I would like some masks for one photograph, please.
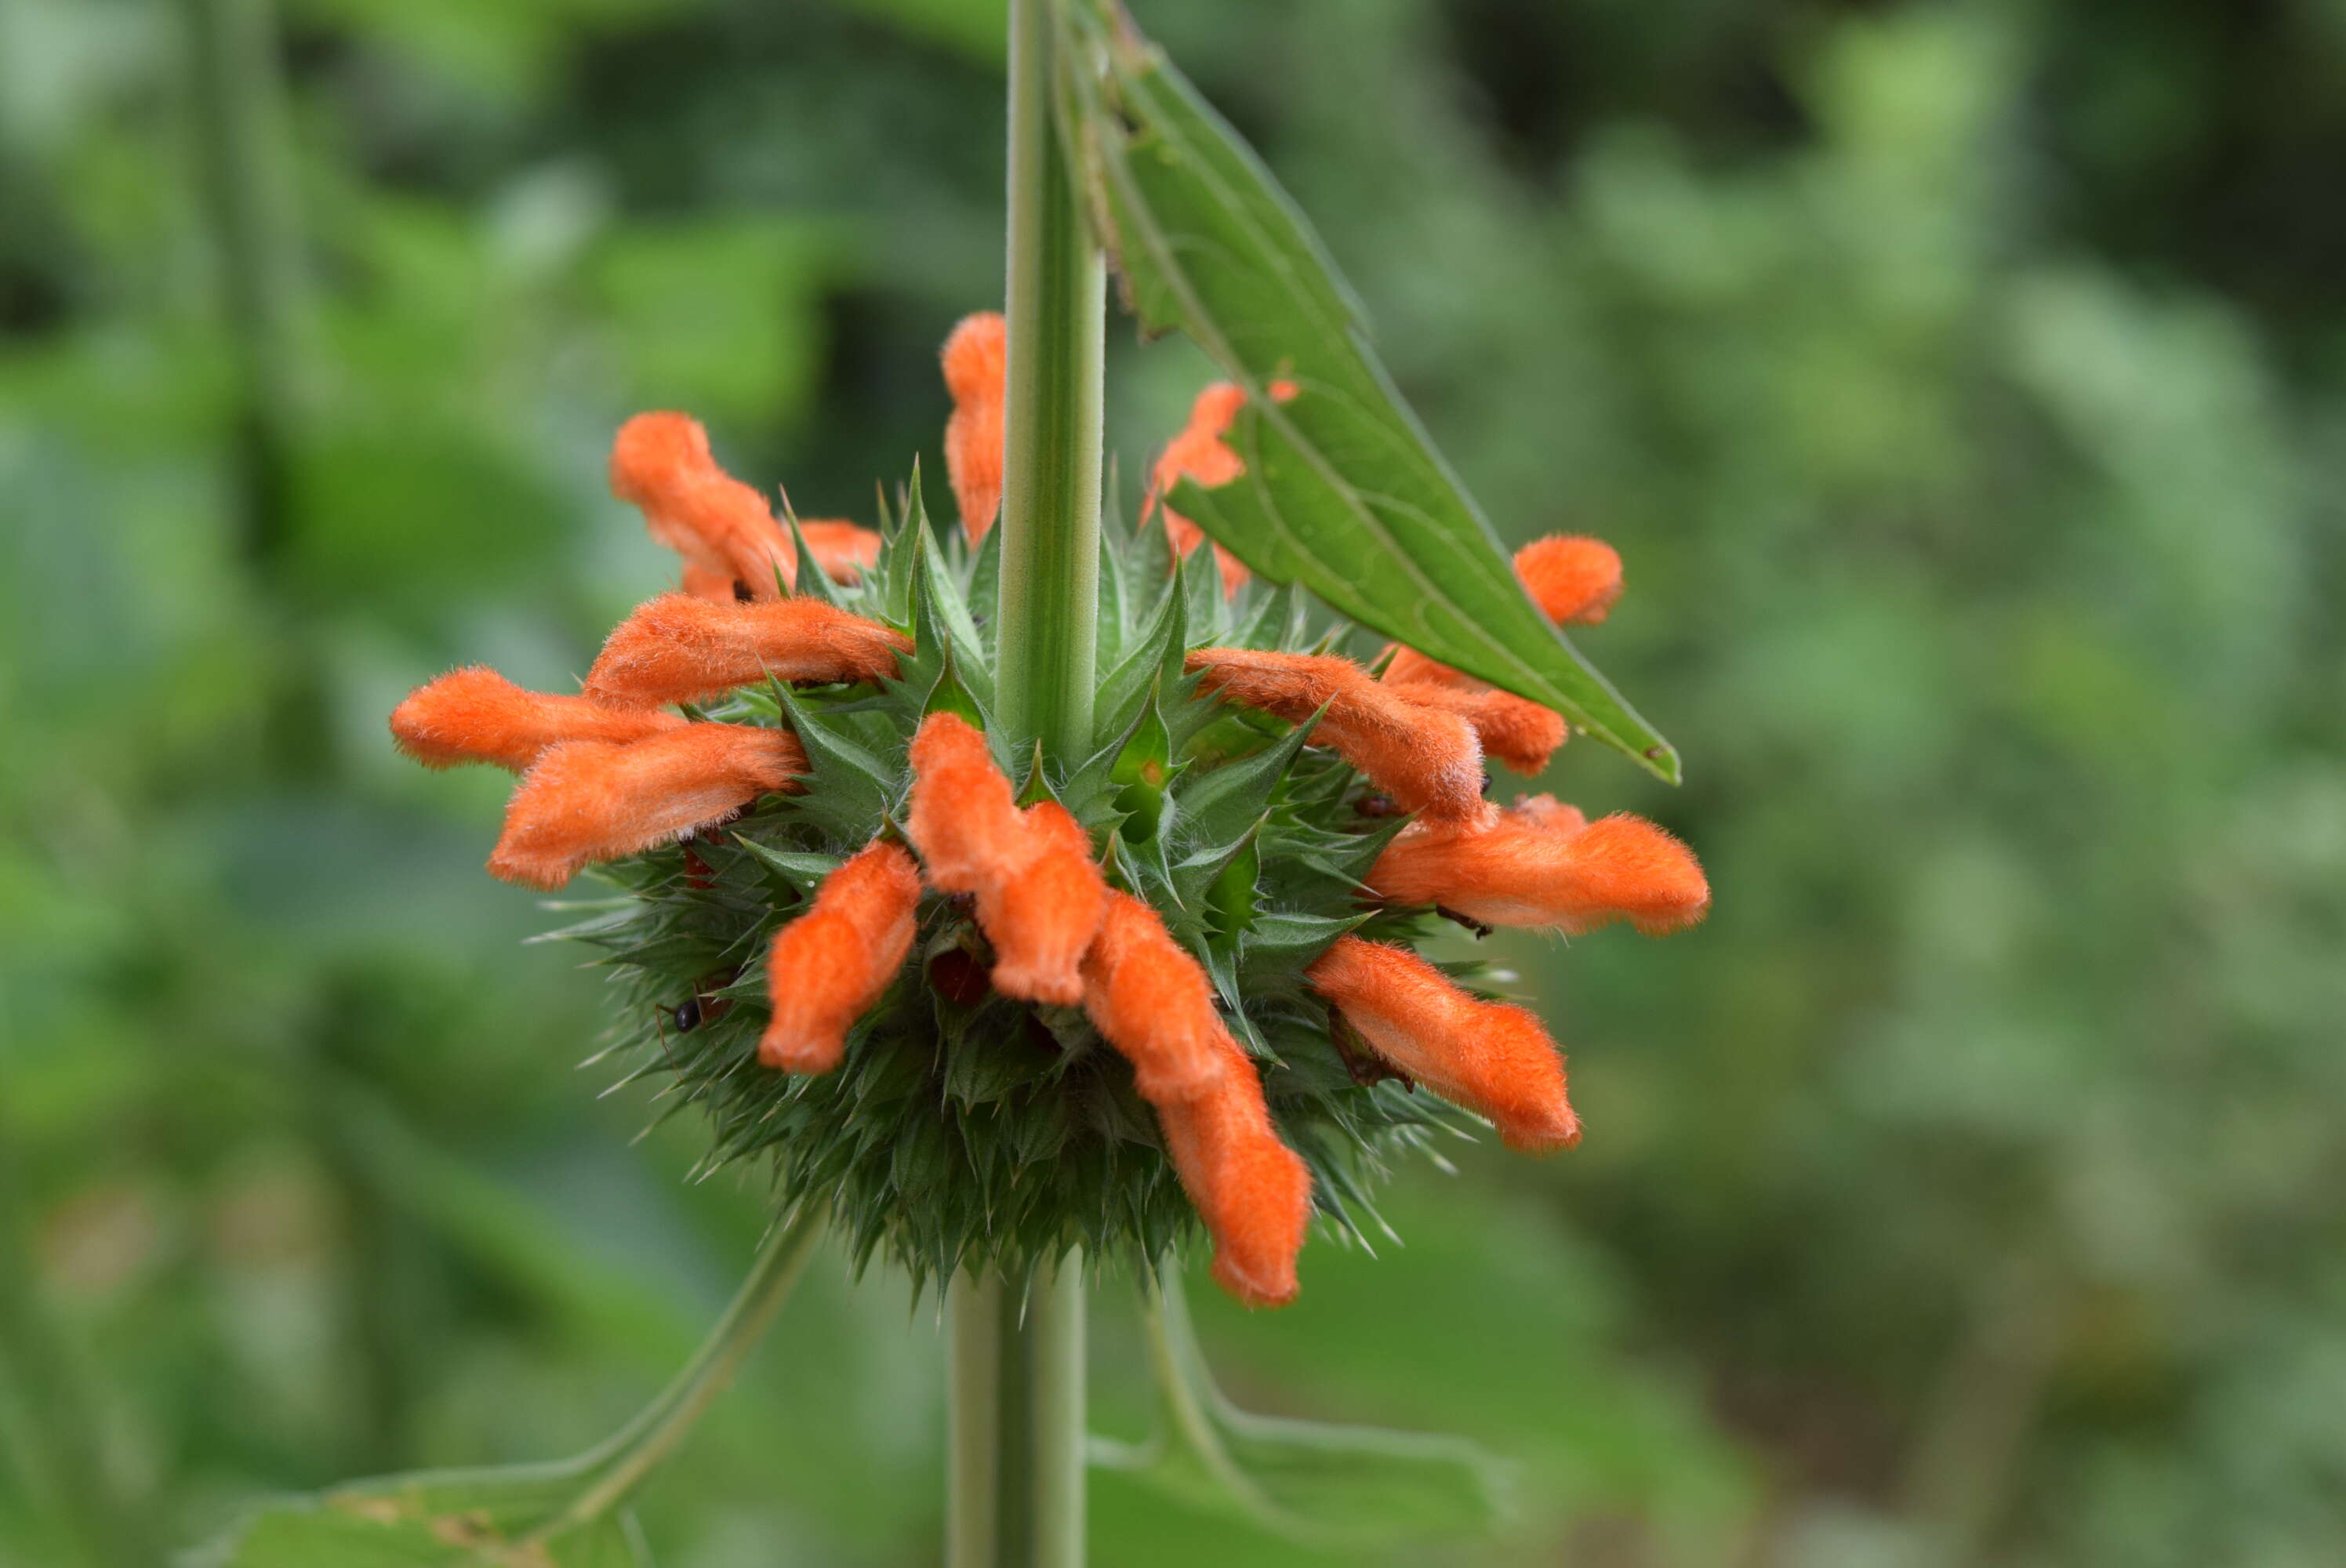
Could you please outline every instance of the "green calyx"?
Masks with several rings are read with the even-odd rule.
[[[924,1282],[971,1266],[1056,1254],[1067,1244],[1143,1266],[1187,1241],[1196,1224],[1127,1066],[1077,1009],[1030,1005],[991,992],[991,952],[964,900],[924,896],[912,962],[850,1036],[843,1065],[827,1075],[787,1075],[759,1064],[771,940],[835,865],[902,820],[911,781],[906,749],[926,714],[950,708],[995,736],[996,759],[1025,799],[1057,799],[1089,831],[1112,883],[1148,901],[1210,976],[1233,1033],[1257,1061],[1279,1133],[1311,1166],[1321,1219],[1354,1237],[1377,1223],[1369,1193],[1392,1156],[1464,1124],[1460,1113],[1350,1056],[1301,972],[1342,933],[1413,941],[1430,917],[1372,907],[1360,882],[1398,821],[1362,809],[1374,792],[1346,762],[1306,743],[1310,730],[1222,704],[1182,668],[1187,650],[1213,645],[1301,651],[1321,638],[1298,592],[1251,585],[1226,600],[1208,560],[1175,565],[1161,526],[1103,528],[1096,715],[1087,753],[1076,759],[1008,755],[991,722],[995,664],[990,621],[999,533],[975,550],[931,531],[913,474],[874,571],[855,585],[829,582],[803,551],[800,588],[910,633],[917,648],[882,687],[748,687],[706,711],[710,718],[791,728],[810,758],[803,794],[770,797],[722,829],[603,868],[619,894],[560,935],[602,949],[619,1007],[609,1050],[632,1078],[661,1079],[664,1115],[696,1106],[713,1127],[706,1168],[767,1160],[783,1201],[827,1199],[859,1265],[883,1252]]]

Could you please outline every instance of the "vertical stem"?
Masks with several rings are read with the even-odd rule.
[[[1034,738],[1061,764],[1073,764],[1088,744],[1092,712],[1102,444],[1105,269],[1053,118],[1056,39],[1052,0],[1010,0],[1007,353],[1002,569],[998,620],[997,718],[1019,754]]]
[[[1070,1253],[1055,1264],[1038,1266],[1027,1279],[964,1274],[956,1280],[952,1295],[947,1568],[1082,1568],[1085,1540],[1085,1299],[1079,1254]]]

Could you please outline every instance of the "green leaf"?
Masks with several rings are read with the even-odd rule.
[[[233,1534],[189,1559],[189,1568],[650,1568],[650,1558],[630,1517],[620,1513],[535,1535],[536,1522],[516,1530],[500,1526],[498,1516],[507,1499],[499,1485],[509,1484],[525,1497],[535,1484],[525,1468],[510,1472],[481,1472],[459,1496],[435,1495],[431,1488],[444,1483],[426,1476],[336,1490],[321,1499],[291,1500],[250,1515]],[[514,1477],[508,1484],[495,1479],[502,1473]]]
[[[1237,1409],[1213,1382],[1196,1340],[1178,1276],[1168,1268],[1144,1288],[1143,1309],[1163,1405],[1164,1427],[1152,1443],[1135,1446],[1093,1439],[1092,1463],[1118,1470],[1197,1506],[1239,1515],[1293,1541],[1326,1548],[1360,1547],[1486,1533],[1505,1516],[1512,1466],[1464,1438],[1269,1418]]]
[[[1342,615],[1471,674],[1562,712],[1577,727],[1674,783],[1680,774],[1675,752],[1549,623],[1523,588],[1489,524],[1439,453],[1369,346],[1359,311],[1310,225],[1258,158],[1167,59],[1100,0],[1068,9],[1069,25],[1088,36],[1066,56],[1104,64],[1098,78],[1072,66],[1066,87],[1097,224],[1125,281],[1127,302],[1148,331],[1183,330],[1251,394],[1227,438],[1246,464],[1242,477],[1210,491],[1184,479],[1172,504],[1266,579],[1304,585]],[[1298,393],[1283,403],[1268,396],[1273,381],[1293,382]]]

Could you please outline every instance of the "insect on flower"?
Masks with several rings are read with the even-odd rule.
[[[618,431],[612,484],[683,559],[685,590],[651,596],[613,630],[576,695],[530,694],[485,669],[462,669],[420,687],[393,716],[397,744],[427,766],[488,760],[520,773],[489,868],[498,877],[548,889],[593,866],[621,898],[575,934],[598,946],[633,999],[620,1027],[712,1115],[713,1161],[770,1159],[786,1190],[825,1195],[860,1256],[883,1249],[923,1278],[1078,1243],[1095,1255],[1153,1260],[1202,1227],[1223,1288],[1257,1307],[1292,1300],[1307,1230],[1363,1224],[1360,1196],[1392,1156],[1484,1117],[1512,1147],[1550,1152],[1579,1137],[1559,1053],[1535,1017],[1417,953],[1443,917],[1577,932],[1617,918],[1656,933],[1700,919],[1709,891],[1683,845],[1640,818],[1586,819],[1543,795],[1504,809],[1487,799],[1486,759],[1535,773],[1566,737],[1560,715],[1400,649],[1380,677],[1326,648],[1326,627],[1220,556],[1216,592],[1192,593],[1197,528],[1165,504],[1175,482],[1229,483],[1244,466],[1226,438],[1248,395],[1231,382],[1208,387],[1148,483],[1173,548],[1126,532],[1108,541],[1099,689],[1092,735],[1066,757],[1044,757],[993,723],[993,606],[970,596],[998,572],[1004,327],[984,312],[955,327],[943,354],[957,533],[933,531],[916,488],[876,533],[798,533],[825,561],[816,579],[757,493],[716,466],[705,431],[680,413],[641,414]],[[1619,592],[1619,559],[1594,540],[1528,545],[1516,561],[1530,593],[1558,621],[1596,622]],[[1281,382],[1268,395],[1303,410],[1310,393]]]

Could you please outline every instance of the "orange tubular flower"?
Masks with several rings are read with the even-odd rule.
[[[1550,535],[1524,545],[1514,556],[1515,570],[1534,601],[1556,625],[1601,624],[1623,590],[1623,570],[1618,554],[1606,543],[1588,536]],[[1484,684],[1415,650],[1402,646],[1396,651],[1383,676],[1393,684],[1433,683],[1478,688]]]
[[[1647,935],[1663,935],[1698,922],[1710,906],[1708,883],[1693,854],[1673,836],[1643,819],[1621,812],[1584,826],[1577,812],[1543,799],[1510,812],[1493,812],[1484,823],[1424,822],[1407,828],[1381,855],[1366,881],[1379,896],[1402,903],[1436,904],[1485,924],[1548,928],[1576,934],[1624,918]]]
[[[1458,715],[1413,701],[1403,692],[1370,677],[1359,666],[1342,657],[1238,648],[1208,648],[1189,651],[1185,666],[1226,699],[1299,723],[1326,708],[1312,740],[1331,747],[1405,809],[1446,820],[1479,815],[1484,806],[1481,747],[1472,728]]]
[[[1430,682],[1395,685],[1392,688],[1413,703],[1456,714],[1473,728],[1485,755],[1500,760],[1515,772],[1528,776],[1540,773],[1568,737],[1563,716],[1538,704],[1496,689],[1475,691]]]
[[[1045,800],[1023,813],[1026,859],[1015,871],[978,889],[975,912],[997,955],[991,977],[994,988],[1008,996],[1073,1007],[1083,1000],[1085,988],[1078,966],[1100,927],[1107,891],[1094,856],[1088,835],[1073,815],[1055,801]]]
[[[786,731],[747,726],[699,722],[624,746],[580,739],[550,748],[525,774],[508,804],[503,832],[487,866],[500,879],[548,889],[558,888],[586,863],[633,854],[723,820],[763,794],[793,789],[793,779],[806,770],[806,758],[796,738]]]
[[[1006,321],[999,312],[978,312],[963,319],[948,338],[940,354],[944,378],[954,406],[946,426],[945,447],[949,480],[955,495],[964,533],[972,545],[981,542],[997,517],[1003,480],[1006,375]]]
[[[1243,462],[1223,438],[1247,400],[1244,388],[1230,382],[1215,382],[1203,388],[1194,402],[1187,426],[1170,441],[1155,463],[1140,517],[1145,524],[1151,508],[1159,506],[1179,479],[1187,476],[1209,488],[1237,479],[1244,472]],[[1165,526],[1171,547],[1179,556],[1188,557],[1205,539],[1202,529],[1164,504]],[[1234,596],[1250,576],[1245,565],[1217,543],[1214,553],[1226,596]],[[1294,383],[1282,381],[1270,383],[1271,396],[1281,402],[1297,394]]]
[[[527,769],[548,748],[566,741],[585,740],[626,744],[683,727],[682,718],[662,711],[609,708],[585,697],[534,693],[522,689],[487,667],[476,666],[454,670],[416,689],[391,714],[391,727],[398,749],[426,767],[445,768],[469,762],[488,762],[518,772]]]
[[[896,673],[896,654],[912,648],[910,640],[889,627],[810,597],[797,596],[760,603],[714,603],[680,593],[661,596],[642,605],[610,635],[585,681],[585,695],[599,702],[633,708],[696,700],[771,677],[784,681],[825,683],[876,680]]]
[[[609,462],[613,494],[639,507],[654,537],[681,555],[695,575],[694,585],[704,594],[720,575],[745,586],[754,599],[780,597],[777,582],[795,584],[796,554],[789,535],[776,524],[765,500],[755,489],[730,477],[715,463],[704,427],[681,412],[648,412],[632,417],[617,433]]]
[[[1209,1094],[1235,1068],[1248,1065],[1217,1012],[1211,984],[1194,957],[1173,939],[1151,905],[1128,894],[1109,889],[1098,932],[1082,960],[1083,1005],[1098,1032],[1132,1064],[1137,1092],[1159,1109]]]
[[[842,584],[854,584],[877,563],[883,541],[878,532],[844,520],[800,520],[799,527],[812,555],[826,575]]]
[[[912,856],[901,847],[877,839],[825,877],[808,911],[782,926],[771,945],[768,983],[772,1013],[759,1046],[759,1060],[769,1068],[808,1074],[830,1072],[841,1063],[847,1030],[879,1001],[903,965],[915,936],[921,876]]]
[[[1226,1074],[1215,1087],[1198,1098],[1156,1107],[1175,1170],[1214,1241],[1213,1278],[1242,1304],[1258,1308],[1289,1305],[1298,1294],[1297,1261],[1311,1216],[1311,1176],[1302,1160],[1280,1141],[1271,1125],[1255,1065],[1232,1045]]]
[[[1007,877],[1032,856],[1028,823],[1016,806],[1011,783],[995,764],[983,733],[956,714],[943,710],[925,717],[911,745],[909,758],[913,777],[905,829],[933,886],[948,893],[976,893]]]
[[[1490,1119],[1509,1147],[1541,1154],[1572,1145],[1580,1136],[1578,1120],[1568,1102],[1563,1061],[1537,1017],[1521,1006],[1480,1001],[1457,988],[1435,967],[1408,949],[1342,936],[1306,971],[1306,978],[1378,1056],[1436,1093]]]

